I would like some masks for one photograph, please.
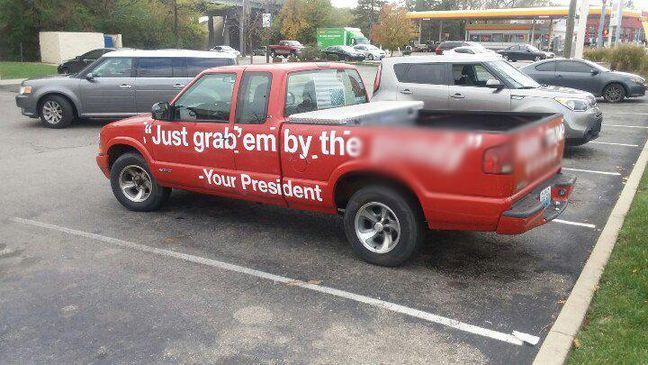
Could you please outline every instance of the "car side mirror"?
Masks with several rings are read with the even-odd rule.
[[[598,75],[600,72],[597,70],[596,69],[592,69],[591,72],[592,76]]]
[[[486,82],[486,87],[497,89],[502,89],[504,86],[499,80],[495,79],[488,79]]]
[[[85,79],[89,81],[93,81],[95,77],[95,75],[91,72],[90,72],[85,75]]]
[[[171,112],[172,108],[168,102],[158,102],[152,106],[151,114],[153,119],[158,120],[167,121],[171,121]]]

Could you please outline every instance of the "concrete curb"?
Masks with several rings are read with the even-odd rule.
[[[595,246],[565,304],[560,312],[556,321],[550,330],[533,362],[534,365],[563,364],[569,355],[573,341],[582,324],[599,281],[615,244],[626,215],[629,210],[638,187],[648,160],[648,141],[647,141],[621,193]]]
[[[24,79],[0,79],[0,85],[20,85],[22,81],[26,80]]]

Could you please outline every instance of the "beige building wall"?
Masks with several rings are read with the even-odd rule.
[[[104,36],[102,33],[86,32],[40,32],[39,37],[41,61],[47,63],[58,64],[65,60],[73,58],[93,49],[104,47]]]

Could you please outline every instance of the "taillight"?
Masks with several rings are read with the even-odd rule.
[[[375,77],[374,82],[373,93],[375,94],[378,90],[380,86],[381,76],[382,65],[381,63],[378,67],[376,76]]]
[[[498,146],[487,149],[484,153],[483,162],[483,172],[489,174],[511,174],[513,170],[513,152],[510,143]]]

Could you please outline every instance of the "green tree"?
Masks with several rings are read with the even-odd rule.
[[[405,45],[416,36],[416,28],[413,22],[407,18],[407,10],[402,7],[395,7],[386,3],[381,10],[378,23],[374,25],[371,35],[374,41],[392,52],[396,49]]]
[[[371,34],[372,29],[373,25],[377,23],[380,13],[381,9],[386,2],[383,0],[358,0],[357,7],[353,10],[354,20],[354,24],[362,30],[366,34]]]
[[[305,44],[314,43],[316,39],[316,32],[317,28],[326,27],[331,26],[331,16],[333,9],[329,0],[286,0],[279,14],[280,31],[285,38],[298,40]]]

